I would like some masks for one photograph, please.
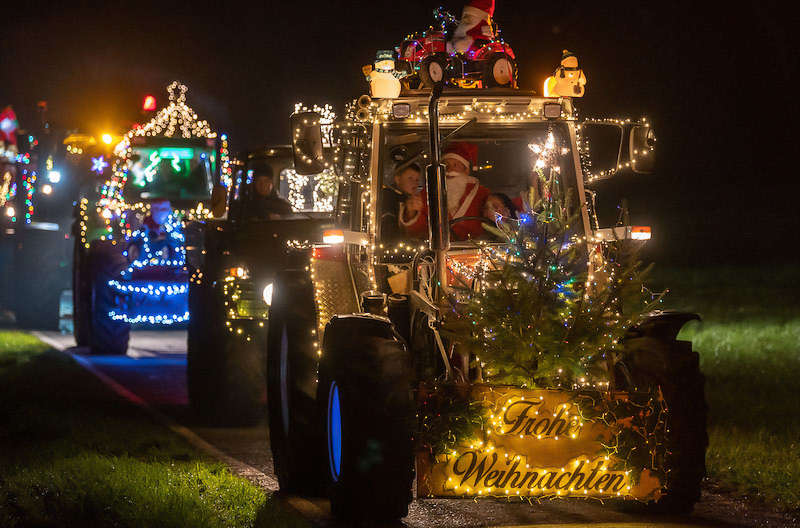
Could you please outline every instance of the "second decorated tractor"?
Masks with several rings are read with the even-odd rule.
[[[196,237],[198,250],[189,255],[189,264],[193,272],[189,285],[189,313],[187,353],[187,380],[190,403],[198,416],[207,422],[237,424],[256,421],[262,415],[266,384],[266,353],[267,330],[275,278],[286,266],[295,265],[290,259],[295,248],[321,241],[322,228],[330,222],[338,181],[330,169],[311,175],[300,175],[295,172],[291,146],[275,146],[242,154],[232,162],[233,172],[225,217],[192,224],[200,229]]]
[[[156,113],[151,121],[127,133],[116,147],[112,159],[95,158],[92,169],[100,181],[96,195],[81,198],[75,208],[73,272],[74,332],[77,346],[89,346],[94,354],[125,355],[132,325],[156,327],[184,325],[188,320],[188,280],[187,252],[194,250],[193,241],[187,241],[184,226],[187,221],[209,217],[214,206],[212,202],[224,204],[225,189],[221,184],[230,176],[226,137],[215,132],[185,104],[186,87],[175,81],[170,87],[170,104]]]

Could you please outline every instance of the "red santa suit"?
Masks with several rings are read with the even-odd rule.
[[[485,41],[491,40],[494,36],[491,20],[494,14],[495,0],[472,0],[464,7],[460,21],[448,45],[450,52],[456,51],[463,53],[476,50],[482,46]]]
[[[452,177],[449,173],[446,181],[449,219],[465,217],[482,217],[485,203],[490,193],[489,189],[480,185],[478,179],[466,174],[460,174]],[[428,207],[426,189],[421,192],[422,208],[415,216],[408,218],[402,206],[400,213],[400,223],[409,235],[418,238],[427,237]],[[443,159],[450,157],[457,159],[467,167],[471,167],[477,164],[477,149],[474,145],[466,143],[453,143],[445,152]],[[482,222],[475,220],[454,223],[452,230],[457,240],[464,240],[481,236],[483,232]]]

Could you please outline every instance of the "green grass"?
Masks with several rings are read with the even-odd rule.
[[[704,322],[687,324],[679,338],[692,340],[695,350],[700,353],[701,365],[707,379],[706,391],[710,416],[707,464],[710,477],[724,486],[749,495],[757,496],[790,510],[800,510],[800,281],[796,268],[768,268],[757,269],[665,270],[653,276],[656,283],[669,286],[670,293],[665,306],[696,311],[703,316]]]
[[[199,453],[180,437],[156,423],[142,410],[118,397],[68,357],[52,350],[32,336],[18,332],[0,331],[0,527],[27,526],[220,527],[305,526],[303,521],[284,512],[275,500],[245,480],[232,474],[224,465]]]

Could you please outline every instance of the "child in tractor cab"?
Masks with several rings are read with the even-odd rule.
[[[458,25],[447,44],[449,52],[467,53],[469,51],[476,51],[493,39],[495,35],[492,22],[495,6],[495,0],[471,0],[464,8]]]
[[[449,217],[451,221],[463,217],[482,217],[485,203],[490,193],[489,189],[481,185],[477,178],[471,175],[472,168],[478,165],[477,145],[467,142],[455,142],[446,148],[442,157],[446,170],[446,185]],[[409,235],[416,238],[424,238],[427,233],[428,208],[426,190],[416,195],[406,198],[400,219],[400,223]],[[483,235],[483,230],[480,220],[466,220],[452,225],[454,240],[465,240]]]

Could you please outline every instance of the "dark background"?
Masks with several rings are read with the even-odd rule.
[[[798,241],[796,138],[795,82],[797,46],[791,41],[798,20],[790,15],[789,4],[754,1],[721,4],[702,2],[595,2],[498,0],[495,18],[519,56],[521,87],[539,91],[544,78],[554,70],[564,47],[577,53],[588,78],[587,97],[577,102],[582,116],[648,117],[657,130],[659,168],[654,176],[621,176],[598,186],[600,202],[612,208],[622,196],[629,198],[633,222],[653,225],[652,256],[670,264],[720,265],[796,263],[792,248]],[[125,127],[138,119],[142,96],[155,93],[160,105],[166,101],[164,87],[175,78],[189,85],[188,103],[216,129],[230,134],[235,150],[288,141],[288,116],[295,102],[342,104],[368,90],[359,67],[372,62],[375,50],[394,47],[406,33],[423,29],[432,22],[431,11],[440,3],[391,1],[349,2],[331,0],[327,2],[261,2],[255,6],[224,1],[213,4],[125,2],[49,4],[32,2],[4,7],[0,23],[0,105],[13,104],[23,127],[36,122],[35,102],[46,98],[54,125],[94,132]],[[459,15],[462,1],[448,1],[443,4]]]

